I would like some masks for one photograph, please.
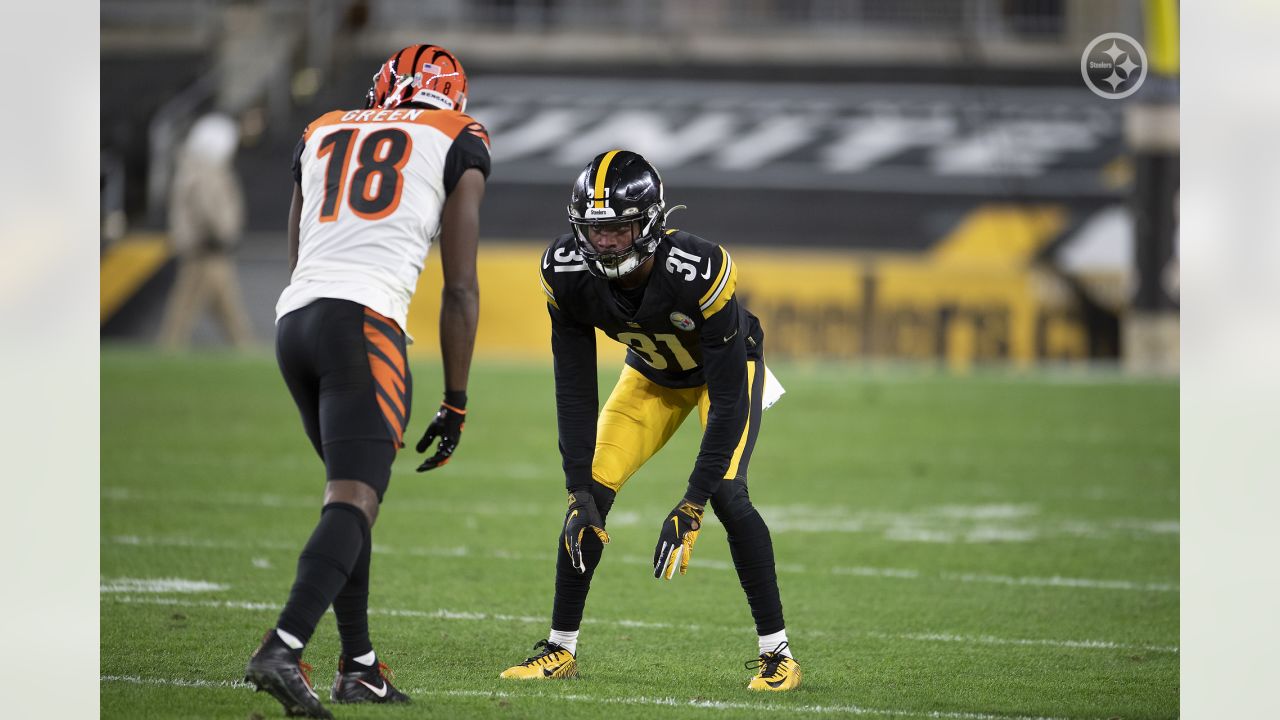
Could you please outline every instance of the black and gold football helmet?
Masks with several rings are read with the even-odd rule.
[[[581,173],[574,184],[567,210],[578,250],[583,255],[588,271],[595,276],[612,280],[631,273],[654,255],[664,234],[666,216],[662,180],[657,170],[639,154],[625,150],[611,150],[597,156]],[[599,252],[588,238],[588,228],[619,224],[633,224],[632,245],[622,252]]]

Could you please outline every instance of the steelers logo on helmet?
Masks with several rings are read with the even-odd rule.
[[[597,156],[579,175],[573,186],[567,210],[577,249],[584,257],[588,271],[595,276],[607,279],[617,279],[635,271],[654,255],[664,234],[666,214],[661,177],[656,169],[639,154],[625,150],[611,150]],[[631,243],[622,250],[602,252],[590,240],[590,229],[606,227],[626,226],[630,227]]]

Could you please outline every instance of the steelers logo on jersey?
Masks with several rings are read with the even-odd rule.
[[[670,319],[673,325],[679,329],[685,331],[690,331],[694,329],[695,325],[694,321],[689,316],[677,311],[670,314]]]

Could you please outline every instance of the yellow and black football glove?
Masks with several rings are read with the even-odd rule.
[[[662,527],[654,555],[654,578],[671,579],[678,565],[681,576],[686,574],[693,547],[700,530],[704,508],[685,499],[670,512]]]
[[[580,573],[585,573],[586,569],[582,554],[581,543],[584,534],[588,529],[592,530],[603,544],[608,544],[610,540],[593,498],[589,491],[579,491],[568,494],[568,505],[563,534],[563,542],[572,566]]]

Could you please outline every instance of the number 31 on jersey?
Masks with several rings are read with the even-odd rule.
[[[617,340],[626,344],[652,367],[656,370],[666,370],[670,364],[668,355],[659,348],[655,340],[662,343],[673,357],[681,370],[690,370],[696,367],[697,363],[675,334],[661,333],[650,336],[635,332],[623,332],[617,334]]]

